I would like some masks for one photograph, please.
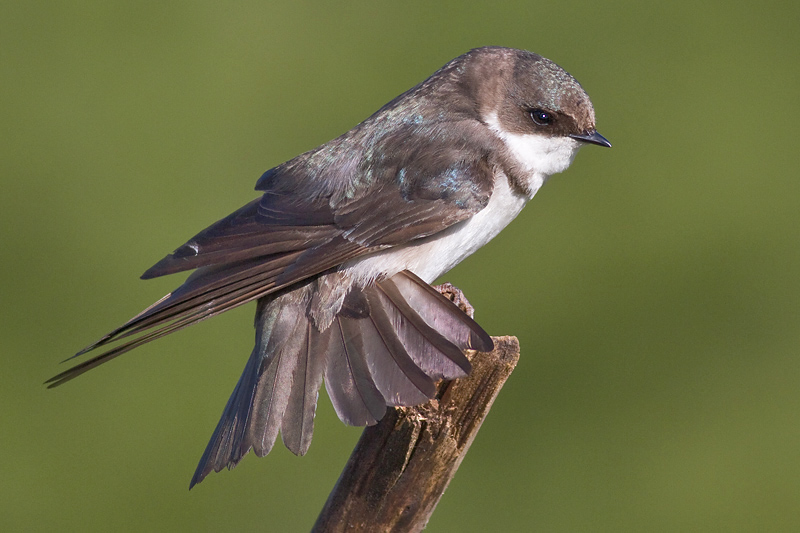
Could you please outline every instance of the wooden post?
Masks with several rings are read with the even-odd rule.
[[[494,400],[520,357],[517,337],[493,337],[495,348],[491,353],[473,353],[470,358],[473,368],[468,377],[440,384],[437,397],[425,404],[411,408],[397,408],[389,411],[377,425],[366,428],[325,505],[312,531],[317,533],[348,532],[415,532],[424,529],[438,502],[467,452]]]

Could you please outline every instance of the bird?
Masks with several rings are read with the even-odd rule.
[[[45,382],[53,388],[141,345],[255,300],[255,346],[192,477],[190,489],[212,472],[235,466],[251,449],[260,457],[271,451],[279,433],[285,446],[296,455],[305,455],[310,445],[319,390],[323,382],[339,419],[352,426],[377,424],[389,407],[420,405],[435,395],[435,381],[462,378],[472,369],[464,350],[491,351],[494,342],[481,326],[429,284],[488,242],[517,216],[551,175],[566,170],[581,147],[588,144],[612,146],[596,129],[593,103],[578,81],[551,60],[525,50],[491,46],[474,49],[452,60],[421,83],[397,96],[347,133],[264,172],[254,187],[261,196],[206,228],[144,272],[142,280],[193,270],[178,288],[72,357],[103,348],[107,349]]]

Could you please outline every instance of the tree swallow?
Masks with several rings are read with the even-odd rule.
[[[471,371],[463,350],[491,351],[493,342],[484,329],[428,284],[484,245],[509,224],[551,175],[565,170],[583,144],[612,145],[596,131],[594,110],[588,95],[573,77],[553,62],[529,51],[485,46],[455,58],[422,83],[403,93],[347,133],[265,172],[255,184],[262,196],[205,229],[145,272],[142,279],[195,270],[180,287],[75,356],[122,340],[120,344],[48,380],[53,388],[138,346],[256,299],[255,346],[189,485],[199,483],[209,472],[236,465],[252,447],[259,457],[269,453],[280,431],[285,446],[300,456],[309,449],[319,388],[323,381],[340,420],[351,425],[371,425],[382,418],[388,406],[415,406],[435,396],[435,380],[460,378]]]

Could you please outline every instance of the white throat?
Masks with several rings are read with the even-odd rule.
[[[485,119],[487,124],[493,132],[497,134],[507,147],[519,166],[527,174],[519,177],[526,179],[531,198],[552,174],[563,172],[570,165],[582,143],[569,137],[551,137],[534,134],[523,134],[507,132],[501,125],[496,112],[492,112]]]

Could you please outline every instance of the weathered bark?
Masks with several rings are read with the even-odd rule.
[[[492,352],[468,354],[474,368],[468,377],[439,385],[437,397],[425,404],[411,408],[397,408],[389,411],[379,424],[366,428],[321,513],[312,531],[323,532],[395,531],[399,532],[422,531],[468,450],[499,391],[517,363],[519,356],[519,345],[516,337],[494,337],[495,348]],[[446,293],[452,287],[446,287],[441,291]]]

